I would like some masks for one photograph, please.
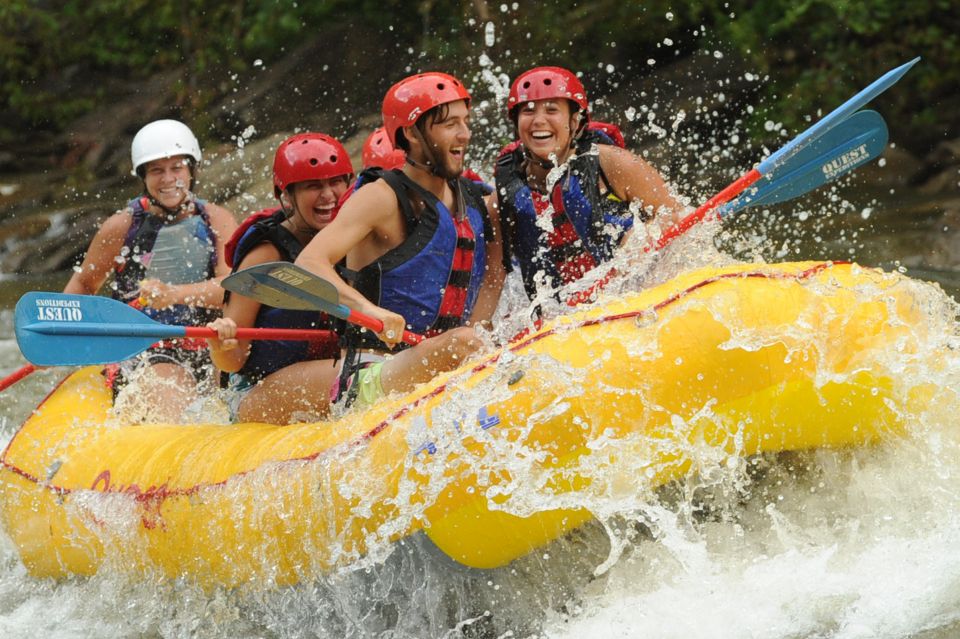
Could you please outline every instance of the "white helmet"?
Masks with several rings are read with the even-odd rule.
[[[139,175],[138,170],[141,166],[153,160],[184,155],[192,157],[195,163],[199,163],[201,159],[201,151],[197,139],[186,125],[176,120],[165,119],[152,122],[141,128],[135,136],[131,144],[132,174]]]

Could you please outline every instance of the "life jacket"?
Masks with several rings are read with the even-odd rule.
[[[155,277],[169,284],[179,284],[199,282],[214,277],[217,261],[216,238],[212,230],[205,200],[194,200],[194,211],[188,218],[174,223],[149,212],[150,202],[146,196],[130,200],[126,207],[132,212],[132,221],[125,237],[121,253],[124,259],[114,266],[113,298],[129,303],[138,300],[141,281],[147,277]],[[213,309],[179,304],[163,309],[155,309],[148,306],[141,309],[148,316],[161,323],[175,325],[202,325],[214,319],[219,313]],[[169,243],[162,236],[173,237],[180,230],[187,234]],[[173,265],[160,270],[161,252],[165,262]],[[155,253],[159,241],[165,248]]]
[[[633,226],[633,217],[628,204],[610,195],[609,183],[600,166],[599,154],[593,147],[597,144],[619,145],[601,129],[588,127],[578,140],[574,156],[567,162],[562,175],[553,186],[549,194],[537,193],[528,185],[523,170],[525,152],[518,141],[504,148],[496,163],[495,176],[500,207],[500,217],[504,232],[504,266],[512,271],[512,256],[517,258],[527,293],[532,299],[537,292],[537,273],[542,272],[551,289],[576,281],[599,264],[611,259],[624,234]],[[551,218],[548,232],[538,218],[550,212]],[[605,193],[601,191],[600,182],[606,185]]]
[[[396,195],[405,224],[406,238],[402,243],[359,271],[348,275],[356,289],[374,304],[404,316],[409,331],[432,336],[462,325],[472,312],[486,269],[486,242],[493,237],[481,186],[466,178],[458,178],[467,210],[456,217],[431,193],[406,176],[401,170],[385,171],[377,167],[363,171],[357,181],[356,188],[382,178]],[[387,346],[367,331],[360,336],[360,346],[387,350]],[[419,215],[415,213],[412,198],[418,199],[423,205]]]
[[[326,335],[316,340],[251,340],[250,351],[246,361],[238,373],[253,381],[257,381],[284,367],[303,361],[322,359],[333,359],[339,356],[339,341],[334,320],[322,312],[316,311],[280,309],[261,304],[254,325],[261,328],[317,329],[328,331]],[[231,249],[227,261],[232,267],[232,272],[236,272],[246,256],[258,245],[268,241],[278,250],[282,261],[293,262],[304,247],[297,238],[281,224],[287,218],[282,208],[277,207],[252,214],[238,228],[225,247]],[[225,301],[229,299],[229,290],[225,295]]]

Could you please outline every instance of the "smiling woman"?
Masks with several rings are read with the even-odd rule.
[[[264,421],[287,424],[297,416],[326,414],[329,389],[336,374],[335,361],[340,353],[333,318],[317,311],[289,310],[268,306],[242,294],[226,293],[223,316],[209,325],[218,332],[218,339],[209,340],[213,360],[220,370],[230,373],[231,405],[232,416],[243,421]],[[308,132],[292,136],[281,143],[275,153],[273,168],[274,194],[280,205],[255,213],[243,222],[227,243],[227,262],[236,271],[275,261],[293,262],[304,246],[337,217],[341,201],[347,194],[354,175],[353,165],[347,152],[339,140],[323,133]],[[311,343],[281,340],[251,342],[237,339],[238,328],[261,327],[328,329],[328,337]]]
[[[81,265],[75,271],[63,292],[95,295],[112,274],[111,296],[122,301],[146,306],[144,313],[165,324],[192,324],[212,320],[223,301],[219,281],[229,272],[224,259],[223,245],[237,224],[227,209],[197,198],[192,192],[198,163],[202,157],[197,139],[185,124],[172,120],[158,120],[143,126],[131,143],[132,173],[141,178],[144,192],[104,222],[91,242]],[[176,421],[195,395],[194,386],[211,378],[212,366],[204,342],[178,340],[161,342],[139,359],[121,368],[123,381],[143,376],[137,387],[144,396],[145,404],[158,412],[150,417]]]
[[[669,190],[663,178],[650,164],[621,147],[605,132],[590,127],[590,108],[585,88],[575,73],[561,67],[538,67],[520,74],[512,83],[507,102],[507,113],[519,140],[505,148],[497,162],[496,179],[501,217],[505,230],[505,266],[512,269],[512,258],[517,257],[527,293],[532,299],[540,288],[549,291],[576,281],[603,262],[611,260],[617,248],[626,241],[634,227],[635,217],[644,222],[677,221],[682,207]]]

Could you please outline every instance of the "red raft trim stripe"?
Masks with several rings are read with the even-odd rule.
[[[675,294],[648,308],[586,320],[578,324],[564,325],[561,330],[566,331],[631,318],[667,307],[695,291],[720,281],[739,278],[789,279],[804,280],[836,265],[843,265],[851,263],[846,261],[830,261],[819,263],[797,273],[750,271],[721,274],[701,281]],[[367,432],[350,441],[304,456],[282,460],[273,460],[264,463],[277,464],[290,464],[310,462],[339,451],[362,445],[385,430],[389,425],[425,402],[446,391],[446,383],[401,408]],[[165,484],[159,487],[151,487],[142,493],[137,486],[121,486],[122,490],[108,492],[121,492],[131,494],[136,501],[149,503],[149,508],[158,512],[162,502],[167,498],[193,495],[201,490],[223,487],[233,480],[258,471],[259,466],[235,474],[218,482],[196,485],[185,488],[168,489]],[[77,491],[93,489],[63,488],[39,479],[6,461],[5,456],[0,462],[3,467],[27,480],[60,496],[65,496]],[[513,340],[508,347],[509,351],[514,352],[556,333],[557,328]],[[470,373],[475,374],[496,363],[500,356],[499,352],[470,369]]]

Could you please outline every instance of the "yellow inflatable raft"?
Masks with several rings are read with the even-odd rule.
[[[288,584],[390,549],[391,542],[421,530],[453,560],[478,568],[502,566],[577,527],[593,516],[583,506],[625,488],[641,494],[702,466],[767,451],[868,444],[903,429],[929,402],[936,389],[906,382],[909,367],[936,365],[922,349],[932,329],[909,279],[847,264],[800,263],[697,270],[640,293],[560,318],[505,348],[365,413],[326,422],[288,426],[259,424],[125,425],[112,411],[111,396],[98,369],[85,368],[67,377],[14,436],[2,457],[2,523],[30,572],[38,576],[88,575],[102,569],[154,570],[211,585],[232,586],[251,581]]]

